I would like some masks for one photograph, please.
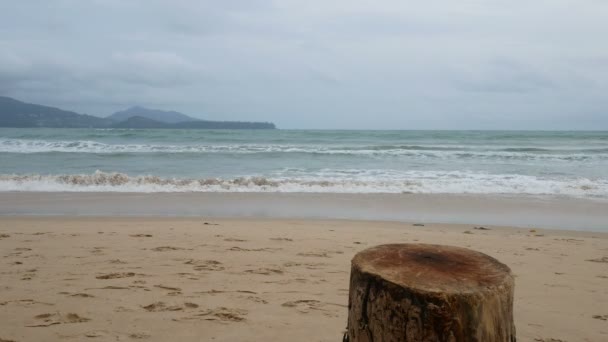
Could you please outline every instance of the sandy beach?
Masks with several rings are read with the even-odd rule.
[[[608,342],[608,47],[608,0],[575,1],[242,1],[147,0],[111,1],[4,1],[0,3],[0,342],[535,342]]]
[[[238,341],[339,341],[345,328],[350,261],[355,253],[370,246],[386,243],[436,243],[467,247],[489,254],[510,266],[516,278],[515,319],[519,341],[607,341],[608,334],[608,233],[489,226],[459,225],[333,220],[243,219],[128,217],[5,217],[0,218],[1,289],[0,294],[0,341]]]

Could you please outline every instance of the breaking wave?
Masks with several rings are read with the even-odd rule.
[[[167,178],[150,175],[130,176],[123,173],[110,173],[98,171],[92,174],[50,175],[33,174],[27,175],[0,174],[0,191],[31,191],[88,192],[141,192],[145,193],[162,192],[302,192],[325,193],[450,193],[493,194],[565,195],[583,197],[608,198],[608,179],[566,178],[544,178],[522,175],[506,175],[455,171],[449,172],[438,171],[334,170],[326,170],[314,176],[290,177],[275,176],[271,177],[203,178],[199,179],[177,178]]]
[[[72,141],[60,141],[13,139],[0,139],[0,153],[20,153],[24,154],[57,152],[62,153],[82,153],[105,154],[136,153],[209,153],[248,154],[283,153],[322,155],[343,155],[381,157],[397,157],[402,156],[407,157],[449,159],[494,159],[517,160],[546,160],[567,161],[608,160],[608,149],[604,148],[590,149],[554,149],[523,147],[501,147],[487,148],[470,146],[438,145],[432,146],[410,145],[335,146],[272,144],[198,145],[133,144],[109,144],[93,141],[84,140]]]

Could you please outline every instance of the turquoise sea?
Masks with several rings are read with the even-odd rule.
[[[543,195],[608,198],[608,132],[462,131],[339,131],[317,130],[144,130],[100,129],[24,129],[0,128],[0,191],[199,192],[319,192],[342,193],[451,193]]]

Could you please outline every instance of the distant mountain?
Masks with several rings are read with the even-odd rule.
[[[67,111],[52,107],[22,102],[8,97],[0,96],[0,127],[14,127],[18,128],[33,127],[72,128],[104,128],[157,129],[276,129],[275,124],[266,122],[249,122],[215,121],[198,120],[177,112],[152,110],[141,107],[134,107],[124,111],[116,113],[107,118],[103,118]],[[133,115],[133,113],[140,113],[143,115]]]
[[[123,128],[134,129],[143,128],[148,129],[163,128],[167,128],[169,124],[144,117],[138,116],[134,116],[122,121],[111,124],[111,128]]]
[[[204,120],[186,122],[172,123],[165,123],[147,118],[138,116],[134,116],[126,120],[112,124],[112,128],[146,129],[276,129],[275,125],[271,123],[259,122],[234,122],[228,121],[224,122],[218,121],[202,121]]]
[[[267,122],[251,122],[229,121],[212,121],[200,120],[198,121],[186,122],[182,122],[170,125],[170,128],[185,129],[276,129],[276,127],[273,123]]]
[[[111,124],[110,120],[93,116],[80,114],[74,112],[62,110],[57,108],[22,102],[8,97],[4,97],[0,96],[0,127],[40,127],[73,128],[107,127]]]
[[[146,107],[135,106],[122,111],[117,112],[107,117],[109,119],[115,122],[123,121],[136,116],[149,119],[166,123],[175,123],[182,122],[197,121],[197,119],[193,118],[181,113],[174,111],[166,111],[144,108]]]

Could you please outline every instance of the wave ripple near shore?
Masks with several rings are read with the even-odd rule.
[[[527,176],[476,174],[457,172],[416,172],[387,174],[382,177],[376,175],[376,179],[364,174],[345,173],[351,177],[335,177],[336,171],[333,177],[326,176],[293,178],[241,177],[224,179],[220,178],[165,178],[152,175],[132,176],[122,173],[109,173],[98,171],[92,174],[52,175],[14,175],[6,174],[0,175],[0,191],[62,191],[85,192],[89,191],[114,192],[301,192],[330,193],[422,193],[517,194],[540,195],[566,195],[580,197],[608,198],[608,181],[594,181],[584,178],[573,180],[545,179]]]

